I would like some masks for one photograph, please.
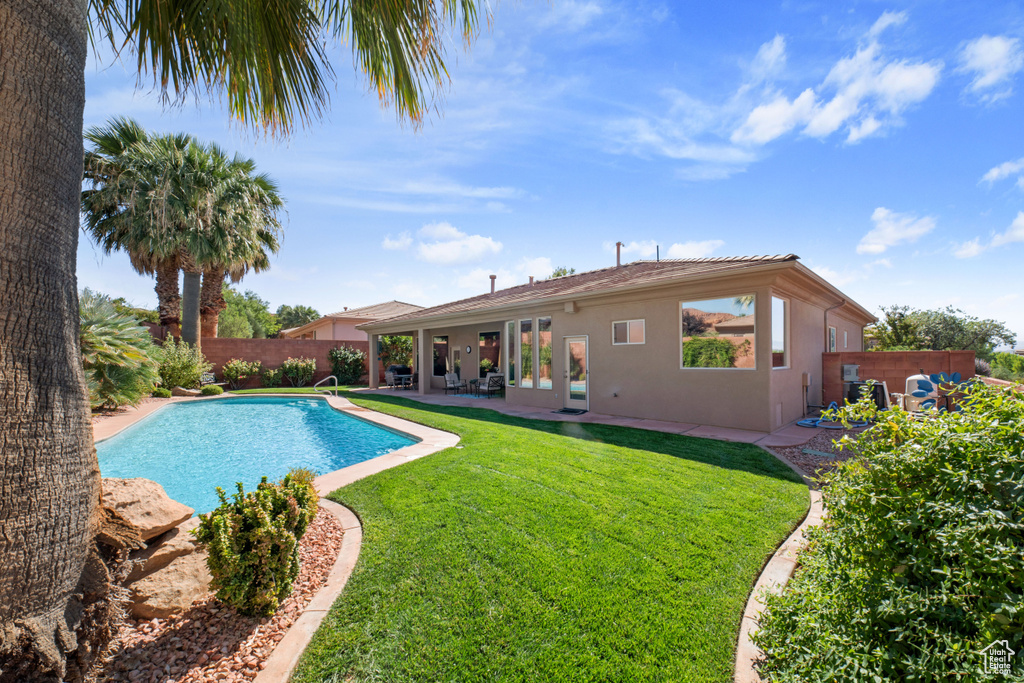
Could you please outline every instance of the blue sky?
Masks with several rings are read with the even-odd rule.
[[[492,272],[504,286],[547,275],[559,264],[586,270],[614,264],[614,242],[626,242],[625,258],[672,257],[793,253],[864,306],[959,307],[974,315],[1004,320],[1024,340],[1024,11],[1017,2],[623,3],[606,0],[500,3],[470,51],[452,53],[450,86],[437,113],[418,130],[398,124],[353,69],[347,47],[333,50],[337,77],[327,118],[284,140],[265,140],[233,125],[215,99],[164,108],[146,80],[137,91],[135,75],[107,57],[93,58],[87,71],[86,127],[128,114],[155,131],[185,131],[251,157],[278,181],[287,201],[286,236],[270,271],[242,281],[272,304],[310,304],[323,313],[393,299],[428,305],[485,292]],[[104,256],[83,235],[78,265],[79,283],[147,306],[155,303],[151,280],[134,274],[123,256]]]

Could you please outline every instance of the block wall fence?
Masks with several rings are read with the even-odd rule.
[[[975,377],[975,353],[970,351],[875,351],[871,352],[835,352],[822,354],[823,390],[825,404],[835,401],[841,404],[844,397],[842,377],[842,365],[855,364],[860,366],[858,373],[860,380],[886,381],[889,392],[904,393],[906,378],[923,370],[926,374],[959,372],[963,379]]]

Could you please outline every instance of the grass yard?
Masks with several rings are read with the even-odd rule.
[[[291,681],[299,683],[330,681],[444,682],[499,681],[658,681],[731,682],[738,625],[748,593],[765,560],[803,517],[809,505],[807,488],[786,466],[756,447],[619,427],[524,420],[484,409],[429,406],[390,396],[348,396],[354,403],[462,435],[462,445],[367,478],[332,493],[331,498],[352,508],[363,522],[364,536],[359,560],[351,579],[304,654]]]

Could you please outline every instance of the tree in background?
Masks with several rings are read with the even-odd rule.
[[[572,268],[564,266],[557,266],[554,270],[549,277],[549,279],[552,279],[569,275],[575,274],[575,268]]]
[[[219,337],[254,338],[266,338],[274,335],[280,329],[280,325],[269,311],[269,302],[261,299],[255,292],[248,290],[243,294],[228,286],[224,286],[223,295],[227,305],[221,316],[219,331]]]
[[[141,322],[146,322],[158,324],[160,320],[159,311],[134,306],[124,297],[118,297],[111,302],[119,314],[126,316],[131,317]]]
[[[908,306],[893,306],[882,309],[883,316],[881,321],[865,331],[875,342],[873,350],[972,350],[978,358],[987,359],[991,357],[996,347],[1002,345],[1013,346],[1016,342],[1016,335],[1001,322],[991,319],[979,319],[960,310],[950,307],[934,310],[914,310]]]
[[[281,305],[277,310],[276,315],[276,319],[281,329],[288,329],[302,326],[321,318],[320,314],[312,307],[300,305],[293,306],[285,305]]]
[[[386,368],[391,365],[411,365],[413,354],[413,338],[409,336],[393,335],[387,335],[379,337],[379,346],[380,350],[379,355],[382,365]]]
[[[0,160],[0,253],[4,256],[0,295],[0,433],[19,437],[3,440],[0,485],[0,583],[5,588],[0,611],[0,668],[10,680],[84,680],[114,632],[110,577],[99,538],[104,516],[99,513],[101,487],[80,353],[76,267],[83,160],[82,132],[85,101],[85,75],[90,39],[109,43],[123,62],[150,76],[168,98],[181,101],[201,93],[217,94],[243,126],[277,134],[322,117],[328,104],[328,80],[332,75],[324,37],[352,46],[354,64],[383,103],[393,105],[399,117],[418,123],[450,79],[444,59],[456,32],[468,43],[477,31],[476,0],[409,0],[399,3],[227,0],[211,3],[182,3],[165,0],[5,2],[0,11],[6,30],[0,31],[0,68],[6,86],[0,89],[0,134],[5,150]]]

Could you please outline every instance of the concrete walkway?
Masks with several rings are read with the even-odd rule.
[[[434,393],[421,395],[417,392],[391,389],[354,389],[357,395],[375,394],[396,396],[431,405],[490,409],[509,416],[552,421],[602,424],[650,430],[732,442],[750,443],[768,447],[788,447],[802,445],[824,430],[817,428],[804,428],[792,424],[771,433],[686,423],[624,417],[588,412],[581,415],[569,415],[554,412],[550,409],[507,404],[502,398],[482,398]]]

